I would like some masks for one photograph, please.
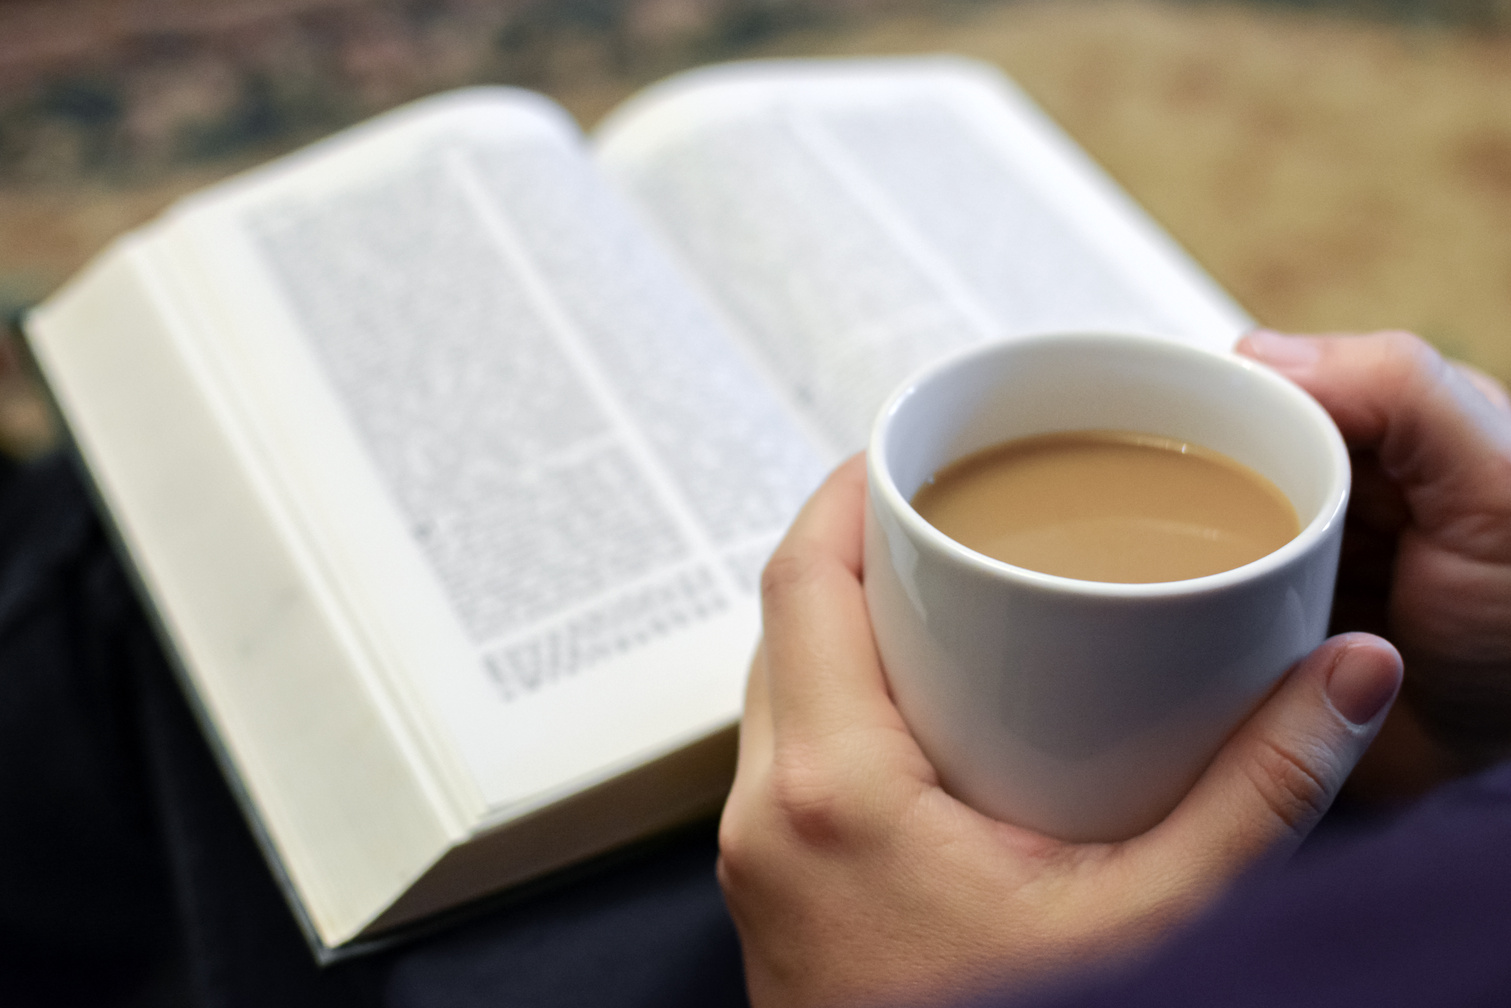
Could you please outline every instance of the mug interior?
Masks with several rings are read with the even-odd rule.
[[[1055,432],[1094,429],[1128,430],[1188,441],[1224,453],[1270,479],[1294,505],[1305,539],[1342,507],[1347,494],[1348,466],[1346,450],[1331,419],[1309,396],[1283,378],[1243,358],[1149,337],[1103,334],[1066,334],[977,347],[934,366],[906,384],[880,416],[872,449],[881,453],[884,469],[906,503],[935,472],[959,458],[1008,440]]]

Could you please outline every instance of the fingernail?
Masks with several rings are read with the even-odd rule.
[[[1284,335],[1268,330],[1261,329],[1249,333],[1244,340],[1252,356],[1282,372],[1296,372],[1310,370],[1321,356],[1321,349],[1309,339]]]
[[[1399,688],[1401,676],[1399,660],[1390,651],[1377,647],[1354,645],[1345,648],[1330,672],[1326,685],[1327,698],[1337,712],[1352,724],[1360,726],[1369,724],[1389,705]]]

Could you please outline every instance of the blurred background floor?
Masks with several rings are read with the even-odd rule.
[[[1511,0],[938,0],[44,0],[0,0],[0,316],[9,318],[45,295],[116,234],[145,220],[189,190],[415,96],[467,83],[500,82],[536,88],[559,100],[587,127],[634,89],[684,66],[752,56],[953,51],[988,59],[1011,74],[1264,324],[1295,331],[1409,328],[1505,380],[1511,379]],[[49,444],[54,431],[12,344],[0,344],[0,449],[27,455]]]

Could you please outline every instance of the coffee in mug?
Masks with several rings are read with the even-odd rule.
[[[1326,633],[1349,484],[1348,451],[1327,413],[1301,389],[1259,363],[1136,333],[1062,333],[976,346],[926,368],[901,386],[878,415],[868,452],[864,587],[878,652],[897,708],[948,792],[989,815],[1071,841],[1117,840],[1143,831],[1162,819],[1184,795],[1225,740],[1291,665],[1319,644]],[[1167,442],[1211,448],[1274,485],[1292,511],[1275,547],[1259,544],[1260,557],[1213,573],[1153,572],[1160,579],[1119,581],[1045,572],[993,558],[931,525],[912,504],[931,477],[939,484],[955,465],[1080,440],[1087,431],[1147,432]],[[1105,470],[1063,500],[1037,504],[1044,515],[1112,499]],[[1171,510],[1156,520],[1183,521]]]
[[[1227,455],[1188,441],[1132,431],[1090,430],[1055,433],[1011,440],[968,455],[938,470],[915,494],[911,503],[924,519],[957,542],[987,556],[1018,567],[1079,580],[1125,583],[1175,581],[1215,574],[1258,560],[1291,541],[1301,530],[1294,506],[1271,480]]]

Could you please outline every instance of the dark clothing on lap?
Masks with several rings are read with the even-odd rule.
[[[1030,1001],[1035,1008],[1166,1008],[1170,1006],[1383,1008],[1387,1006],[1511,1006],[1511,763],[1446,787],[1386,823],[1337,830],[1340,836],[1322,836],[1283,868],[1256,871],[1199,921],[1194,922],[1145,962]]]
[[[699,1006],[744,1005],[738,948],[713,875],[715,852],[711,823],[609,866],[393,949],[321,969],[315,966],[172,677],[70,466],[56,458],[23,468],[0,462],[0,1006],[56,1005],[355,1006]],[[1332,827],[1287,867],[1256,870],[1224,902],[1146,961],[1028,1001],[1046,1008],[1161,1005],[1498,1005],[1511,1003],[1511,766],[1448,788],[1389,822]]]

